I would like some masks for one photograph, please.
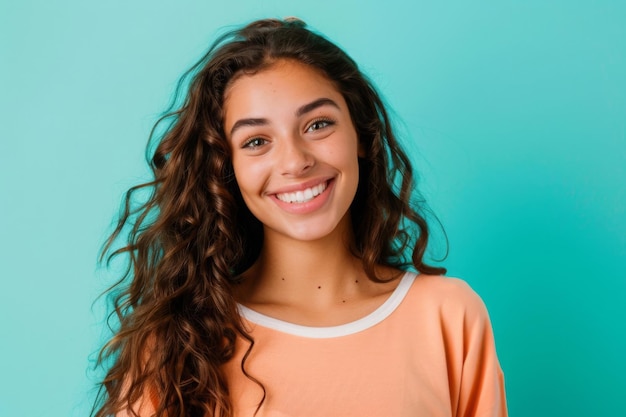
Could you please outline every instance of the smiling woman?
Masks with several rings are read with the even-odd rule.
[[[102,363],[111,363],[94,415],[187,416],[506,416],[504,387],[487,312],[480,298],[461,280],[441,277],[445,269],[429,265],[423,260],[430,233],[414,190],[411,163],[397,143],[380,96],[347,54],[326,39],[305,28],[301,20],[260,20],[222,37],[187,74],[191,78],[184,104],[163,117],[172,122],[157,144],[152,160],[154,181],[134,187],[127,195],[126,209],[105,251],[130,256],[131,270],[118,284],[114,306],[120,320],[120,330],[103,349]],[[151,198],[136,211],[131,211],[134,191],[151,188]],[[111,246],[126,227],[131,228],[127,245],[114,251]],[[394,184],[397,172],[403,173],[401,184]]]

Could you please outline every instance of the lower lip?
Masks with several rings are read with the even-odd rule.
[[[316,211],[322,207],[328,199],[331,191],[334,186],[334,179],[329,181],[325,190],[320,194],[311,200],[301,203],[290,203],[282,201],[275,196],[277,195],[272,195],[273,199],[280,208],[287,212],[294,214],[307,214]]]

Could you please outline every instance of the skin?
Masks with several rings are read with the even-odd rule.
[[[295,61],[279,60],[266,69],[250,75],[239,75],[226,90],[224,127],[232,152],[232,160],[236,178],[245,202],[250,210],[263,224],[265,235],[261,254],[257,262],[243,274],[245,281],[235,291],[239,302],[261,313],[297,324],[313,326],[329,326],[343,324],[363,317],[381,305],[397,285],[397,280],[380,285],[368,280],[358,259],[353,257],[349,249],[352,236],[349,208],[358,187],[358,158],[362,151],[345,101],[332,82],[317,70]],[[308,188],[322,193],[306,202],[285,202],[295,197],[291,194]],[[380,278],[390,279],[400,275],[400,271],[379,267]],[[312,197],[304,192],[299,199]]]

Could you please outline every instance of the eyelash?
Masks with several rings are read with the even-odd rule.
[[[266,139],[261,138],[257,137],[253,137],[246,141],[242,146],[242,148],[246,148],[253,149],[258,148],[264,145],[267,141]],[[263,143],[258,143],[254,144],[256,142],[261,142]]]
[[[336,123],[332,120],[327,118],[318,118],[320,119],[313,120],[308,126],[306,130],[307,131],[309,131],[314,125],[324,123],[325,125],[313,130],[319,130],[324,128],[330,126],[334,125]]]

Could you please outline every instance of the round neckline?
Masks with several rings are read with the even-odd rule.
[[[296,336],[311,338],[331,338],[345,336],[360,332],[376,325],[391,315],[404,299],[416,277],[415,273],[407,271],[400,280],[397,286],[385,302],[378,307],[372,312],[361,318],[344,324],[333,326],[316,327],[297,324],[274,318],[258,312],[238,303],[239,313],[248,321],[254,324],[280,332]]]

